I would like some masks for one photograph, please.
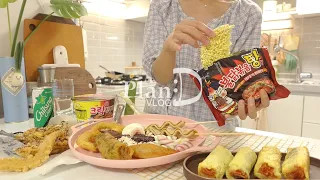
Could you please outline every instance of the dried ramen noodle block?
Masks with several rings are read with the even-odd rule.
[[[212,66],[214,62],[223,58],[229,57],[230,55],[230,46],[232,45],[231,40],[231,32],[234,27],[234,25],[230,25],[226,24],[226,25],[219,26],[219,27],[213,30],[216,34],[215,37],[210,38],[210,42],[208,46],[202,46],[201,49],[201,56],[200,54],[202,64],[204,69],[206,69],[211,66]]]

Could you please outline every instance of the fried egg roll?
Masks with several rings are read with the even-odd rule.
[[[227,168],[226,175],[228,179],[249,179],[250,177],[250,173],[253,168],[255,163],[256,163],[257,157],[256,153],[248,147],[242,147],[237,153]]]
[[[281,154],[280,150],[276,147],[272,146],[266,146],[264,147],[263,147],[258,156],[257,162],[254,168],[254,174],[257,178],[262,179],[280,179],[281,177],[281,164],[280,166],[281,160]]]
[[[289,148],[286,156],[282,166],[282,170],[283,176],[287,179],[304,179],[309,180],[310,178],[310,159],[309,152],[307,148],[308,147],[299,147],[295,148]]]
[[[206,157],[207,158],[200,163],[199,162],[198,169],[198,175],[204,177],[211,178],[215,178],[219,179],[223,178],[224,175],[226,171],[226,169],[230,162],[232,161],[233,157],[232,153],[227,149],[222,146],[219,145]]]
[[[97,147],[102,156],[106,159],[121,160],[127,160],[132,159],[133,151],[132,149],[125,144],[119,141],[111,135],[109,133],[103,134],[98,135],[95,140]]]

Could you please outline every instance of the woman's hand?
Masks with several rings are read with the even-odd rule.
[[[214,37],[215,35],[213,31],[204,24],[202,22],[194,20],[183,20],[180,24],[176,25],[175,29],[174,30],[167,39],[164,44],[164,49],[168,50],[172,52],[180,51],[182,43],[183,44],[188,44],[196,48],[199,48],[199,42],[200,42],[204,45],[208,45],[209,43],[209,37]]]
[[[239,117],[241,120],[245,120],[247,117],[248,115],[251,119],[255,119],[257,116],[257,112],[263,108],[265,108],[269,106],[270,102],[269,97],[266,91],[264,90],[260,90],[261,103],[259,107],[256,107],[255,103],[255,99],[253,97],[249,97],[247,107],[248,111],[246,114],[246,105],[244,100],[240,100],[238,104],[238,113]]]

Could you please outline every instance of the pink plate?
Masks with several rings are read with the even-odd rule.
[[[68,143],[70,148],[76,157],[81,160],[90,164],[103,167],[122,169],[129,169],[150,167],[155,166],[162,165],[174,162],[185,158],[191,155],[196,152],[209,152],[220,142],[221,138],[217,137],[212,137],[212,143],[209,147],[200,146],[205,140],[207,136],[200,136],[195,139],[191,141],[193,147],[187,150],[170,155],[155,158],[145,159],[121,160],[111,160],[105,159],[98,153],[94,153],[84,150],[77,146],[76,141],[79,136],[80,135],[91,128],[94,124],[102,121],[109,122],[113,121],[113,119],[106,119],[104,120],[94,120],[79,124],[71,127],[73,133],[69,139]],[[144,126],[147,126],[151,124],[155,124],[162,125],[166,121],[170,121],[174,123],[178,123],[180,121],[184,121],[187,123],[194,123],[195,121],[185,118],[173,116],[163,115],[157,115],[146,114],[142,115],[137,115],[123,116],[122,119],[123,125],[127,125],[133,123],[138,123]],[[195,129],[199,133],[205,133],[209,131],[203,126],[201,125],[185,125],[187,127]]]

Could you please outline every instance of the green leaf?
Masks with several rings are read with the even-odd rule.
[[[73,1],[74,0],[52,0],[50,1],[52,10],[58,15],[63,17],[66,18],[79,18],[88,14],[86,9],[81,3]]]
[[[23,54],[24,46],[23,42],[18,42],[16,47],[15,56],[15,64],[16,68],[15,66],[17,72],[20,72],[21,71],[21,67]]]
[[[18,0],[0,0],[0,8],[6,8],[8,5],[8,3],[13,3],[17,1]]]

